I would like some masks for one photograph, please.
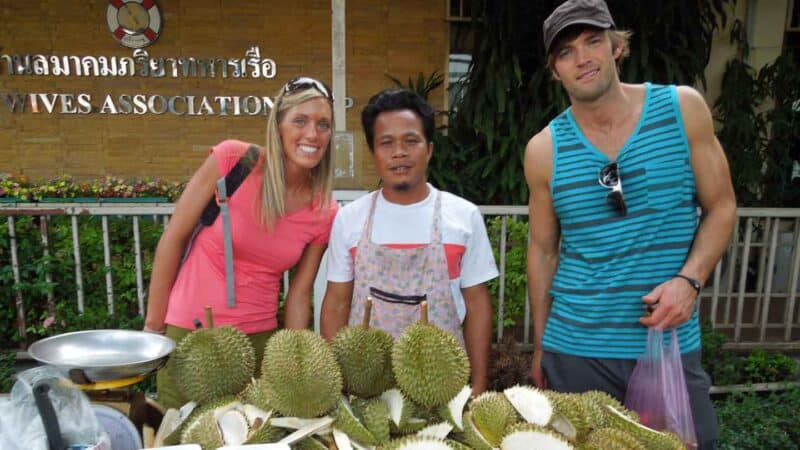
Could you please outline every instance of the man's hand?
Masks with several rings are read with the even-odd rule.
[[[642,298],[645,310],[652,311],[648,316],[643,317],[639,320],[643,325],[661,330],[673,328],[687,321],[691,316],[695,307],[695,303],[698,293],[686,280],[676,277],[659,285],[649,293]]]
[[[531,370],[528,378],[532,381],[535,386],[541,389],[547,389],[547,381],[544,375],[541,365],[542,351],[534,351],[533,353]]]

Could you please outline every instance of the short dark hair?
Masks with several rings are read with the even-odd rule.
[[[361,116],[362,125],[370,152],[374,151],[374,129],[376,118],[380,113],[390,111],[409,110],[416,114],[421,120],[426,141],[432,142],[435,128],[434,116],[435,112],[434,108],[415,92],[407,89],[388,89],[380,92],[372,97],[362,111]]]

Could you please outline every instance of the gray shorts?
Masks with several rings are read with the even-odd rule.
[[[582,392],[590,390],[602,390],[623,402],[628,382],[637,360],[602,358],[587,358],[545,351],[542,356],[542,367],[549,389],[562,392]],[[712,450],[716,448],[719,433],[715,411],[709,395],[710,378],[701,365],[701,355],[699,350],[681,356],[698,443],[698,450]]]

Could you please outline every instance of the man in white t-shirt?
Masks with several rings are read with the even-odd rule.
[[[433,151],[434,109],[414,92],[400,89],[383,91],[372,98],[362,112],[362,124],[377,172],[382,180],[382,188],[343,207],[336,216],[330,236],[328,255],[328,284],[322,307],[321,332],[330,341],[342,326],[362,323],[366,298],[372,299],[371,326],[386,330],[396,337],[408,326],[419,319],[419,303],[427,301],[430,322],[452,333],[465,347],[470,360],[473,394],[486,390],[488,359],[491,341],[491,302],[486,283],[498,274],[482,217],[477,207],[465,199],[436,189],[427,182],[426,170]]]

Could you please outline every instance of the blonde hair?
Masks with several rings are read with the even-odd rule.
[[[268,228],[272,228],[276,221],[286,214],[284,199],[286,188],[283,145],[278,127],[287,110],[304,102],[316,98],[329,99],[312,87],[295,93],[284,94],[283,87],[275,97],[274,103],[267,120],[265,154],[262,185],[260,199],[260,222]],[[318,165],[311,170],[310,180],[312,191],[312,205],[319,194],[321,200],[320,208],[326,207],[331,201],[333,186],[333,159],[331,147],[331,142],[329,142],[322,159]]]
[[[616,51],[618,47],[621,48],[621,53],[616,59],[617,68],[619,69],[621,62],[630,55],[630,39],[633,33],[628,30],[622,30],[610,29],[606,31],[610,39],[612,46],[612,51]],[[547,56],[547,68],[552,71],[554,70],[554,64],[555,62],[557,45],[551,46],[551,51]]]

